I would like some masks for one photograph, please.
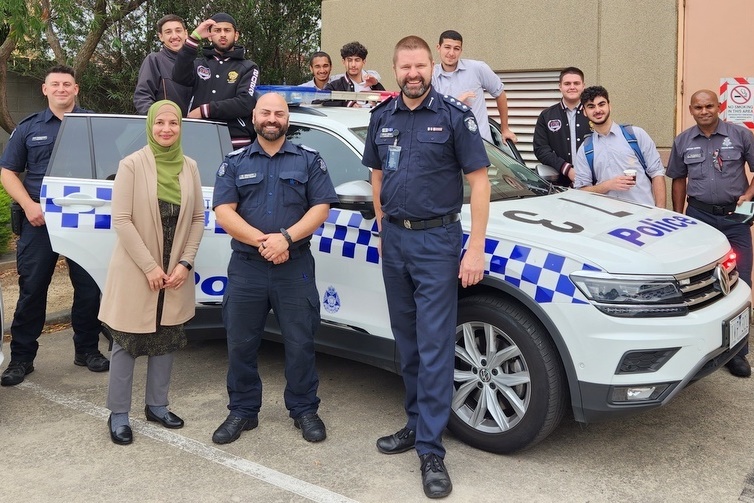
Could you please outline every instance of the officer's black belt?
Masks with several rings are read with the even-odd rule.
[[[457,222],[460,220],[460,214],[455,213],[432,219],[424,220],[417,220],[399,219],[391,216],[387,216],[387,220],[391,223],[411,230],[424,230],[438,227]]]
[[[705,203],[698,200],[692,197],[687,197],[688,205],[694,208],[716,216],[724,216],[735,211],[736,207],[735,203],[716,205]]]

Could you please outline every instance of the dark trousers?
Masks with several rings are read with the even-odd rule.
[[[17,243],[17,269],[19,277],[19,297],[11,327],[11,361],[33,361],[38,351],[38,340],[45,322],[48,290],[59,255],[52,250],[46,226],[33,227],[24,217],[22,225],[22,232]],[[74,332],[73,339],[76,353],[91,353],[97,351],[101,326],[98,316],[100,301],[100,291],[96,283],[84,269],[73,261],[67,259],[70,279],[74,290],[74,297],[71,312],[71,319]]]
[[[419,455],[431,453],[444,457],[445,450],[442,444],[442,434],[449,420],[453,388],[455,338],[457,321],[457,291],[462,232],[460,222],[426,230],[409,230],[383,220],[381,237],[382,267],[391,325],[400,355],[402,374],[406,390],[405,405],[407,416],[407,427],[416,431],[416,450]]]
[[[223,301],[223,318],[227,336],[229,363],[227,386],[229,397],[229,410],[235,415],[246,418],[256,418],[261,407],[262,386],[257,363],[258,351],[270,307],[275,312],[281,330],[285,349],[285,375],[287,383],[284,393],[285,404],[292,418],[317,411],[320,400],[317,395],[319,381],[315,366],[314,335],[320,323],[319,298],[315,282],[313,257],[308,249],[282,264],[275,265],[258,257],[250,258],[241,253],[233,252],[228,268],[228,282]]]
[[[745,223],[738,223],[727,220],[722,216],[713,215],[699,209],[689,206],[686,211],[687,215],[704,222],[716,228],[725,234],[733,250],[736,254],[737,267],[740,277],[750,288],[752,284],[752,264],[754,260],[754,252],[752,243],[751,228],[749,224]],[[745,346],[738,353],[739,356],[745,356],[748,352],[748,341]]]

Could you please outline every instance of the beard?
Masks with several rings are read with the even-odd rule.
[[[254,129],[258,136],[260,136],[269,141],[275,141],[282,137],[287,133],[288,129],[288,123],[280,124],[266,122],[268,123],[254,123]],[[279,126],[279,130],[278,128],[277,131],[265,131],[265,126]]]
[[[410,99],[414,99],[419,98],[425,94],[429,88],[430,82],[422,80],[420,85],[410,84],[405,79],[402,83],[398,83],[404,96]]]

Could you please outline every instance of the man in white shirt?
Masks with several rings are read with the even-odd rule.
[[[576,158],[574,188],[604,194],[624,200],[665,208],[666,204],[666,185],[663,166],[655,144],[644,130],[635,126],[621,126],[610,119],[610,105],[608,91],[603,86],[593,86],[585,89],[582,94],[581,101],[586,115],[592,123],[594,131],[591,137],[587,137],[579,148]],[[630,169],[634,171],[631,176],[625,172]]]
[[[432,86],[440,93],[454,97],[471,108],[478,124],[482,137],[488,141],[492,142],[492,136],[488,124],[488,116],[484,91],[488,92],[495,98],[500,118],[500,125],[503,138],[516,142],[517,138],[508,125],[508,113],[507,96],[504,90],[504,85],[487,64],[481,61],[460,58],[463,44],[462,36],[454,30],[447,30],[441,34],[437,48],[442,63],[435,65],[432,80]]]

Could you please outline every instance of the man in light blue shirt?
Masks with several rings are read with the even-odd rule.
[[[655,144],[644,130],[632,125],[631,130],[636,139],[638,146],[646,165],[646,169],[623,133],[620,125],[612,121],[610,114],[609,94],[603,86],[593,86],[585,89],[582,94],[581,99],[585,114],[592,123],[594,131],[592,135],[593,167],[586,158],[585,141],[579,148],[575,163],[576,178],[573,186],[580,189],[603,194],[629,201],[664,208],[666,204],[666,185],[663,166]],[[634,176],[627,175],[624,171],[630,169],[636,170]]]
[[[503,84],[498,77],[487,64],[481,61],[460,58],[462,51],[462,36],[454,30],[447,30],[441,34],[437,48],[442,63],[435,65],[432,80],[432,86],[440,93],[454,97],[470,107],[479,125],[480,132],[483,138],[492,142],[492,137],[489,129],[487,108],[484,93],[486,91],[495,98],[500,118],[500,125],[503,138],[516,142],[517,138],[508,125],[508,111],[507,98]]]

